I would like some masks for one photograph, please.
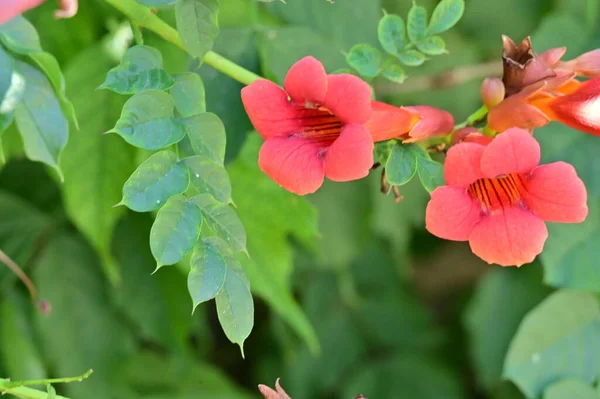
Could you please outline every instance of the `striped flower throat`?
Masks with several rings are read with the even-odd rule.
[[[477,180],[468,187],[468,192],[471,197],[477,200],[482,209],[485,214],[494,214],[508,207],[524,207],[523,198],[526,191],[522,175],[516,173],[510,174],[494,178],[482,178]]]

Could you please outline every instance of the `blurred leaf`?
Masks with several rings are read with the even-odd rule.
[[[174,86],[169,91],[175,103],[176,110],[181,116],[186,118],[206,111],[205,90],[202,80],[198,74],[190,72],[185,73],[174,76],[175,82]]]
[[[434,35],[446,31],[455,25],[461,18],[464,12],[465,6],[464,0],[441,0],[433,11],[427,32],[428,35]]]
[[[167,150],[153,154],[136,169],[123,186],[123,198],[121,203],[133,210],[139,212],[145,212],[154,210],[160,208],[171,196],[183,193],[187,188],[189,184],[189,174],[188,170],[184,164],[178,162],[177,157],[173,152]]]
[[[167,200],[163,207],[160,208],[158,212],[150,234],[150,245],[152,253],[157,262],[157,267],[174,264],[182,260],[185,255],[191,250],[199,237],[202,220],[202,215],[200,209],[190,202],[182,195],[175,195]]]
[[[598,399],[600,396],[591,386],[578,380],[572,380],[566,379],[552,384],[544,393],[544,399],[569,399],[573,398],[582,399]]]
[[[132,349],[131,337],[128,331],[121,323],[120,316],[110,304],[99,265],[92,251],[79,239],[71,235],[59,234],[52,237],[37,263],[33,277],[41,297],[46,299],[52,304],[52,312],[48,315],[37,314],[37,331],[41,337],[47,360],[53,365],[53,370],[59,375],[77,375],[89,368],[94,368],[94,377],[79,384],[68,384],[64,386],[65,393],[72,397],[105,399],[111,397],[112,387],[106,382],[117,367]]]
[[[407,31],[409,39],[414,43],[416,43],[422,40],[426,37],[427,33],[427,11],[424,7],[416,5],[414,2],[408,13],[407,20]]]
[[[0,42],[6,46],[6,48],[18,54],[27,55],[27,54],[41,52],[42,50],[39,39],[38,33],[33,25],[23,17],[20,15],[5,23],[0,25]]]
[[[177,24],[177,29],[181,37],[183,43],[187,51],[193,56],[202,59],[207,52],[211,50],[219,33],[217,17],[219,6],[218,0],[181,0],[176,3],[175,9]]]
[[[495,268],[484,276],[477,286],[476,291],[467,308],[463,320],[464,324],[470,337],[470,352],[479,385],[490,391],[501,380],[503,363],[511,340],[525,314],[540,302],[551,291],[541,284],[539,265],[532,264],[521,270],[509,268]]]
[[[574,378],[590,383],[595,380],[600,369],[600,305],[597,298],[590,294],[562,290],[553,294],[527,314],[512,341],[504,364],[503,377],[515,382],[529,398],[538,397],[551,383],[561,379]]]
[[[148,6],[153,7],[158,7],[170,5],[177,3],[177,2],[181,0],[136,0],[139,2]]]
[[[378,23],[378,35],[379,41],[384,50],[389,53],[396,56],[403,51],[406,45],[406,36],[404,20],[400,16],[391,14],[385,14]]]
[[[585,24],[568,14],[555,12],[545,16],[541,23],[531,35],[532,44],[537,53],[553,48],[564,46],[568,47],[565,57],[567,59],[579,55],[586,43],[591,37],[590,33]]]
[[[13,109],[5,109],[4,101],[7,94],[11,86],[13,73],[14,71],[13,64],[13,60],[7,52],[0,46],[0,112],[5,113],[10,111]]]
[[[418,157],[417,168],[417,172],[423,186],[428,192],[432,192],[436,188],[445,185],[444,178],[444,172],[443,165],[440,163],[431,159],[427,153],[427,157]]]
[[[201,303],[215,298],[223,287],[229,267],[241,271],[241,267],[231,250],[228,244],[219,237],[210,237],[198,243],[195,248],[190,261],[190,272],[188,278],[188,289],[193,302],[194,309]]]
[[[111,92],[94,90],[112,65],[101,45],[96,45],[81,53],[66,67],[65,74],[69,96],[74,100],[78,117],[81,122],[80,131],[71,137],[64,151],[63,166],[65,181],[61,186],[67,214],[80,231],[84,234],[101,257],[105,270],[111,278],[115,278],[117,269],[110,251],[110,244],[114,226],[124,209],[120,207],[112,208],[121,198],[122,186],[134,169],[134,149],[116,136],[99,134],[111,128],[119,116],[124,100]]]
[[[148,90],[132,96],[125,104],[120,117],[113,129],[108,132],[118,134],[130,144],[143,149],[152,150],[162,149],[179,141],[185,136],[185,129],[181,120],[173,116],[174,104],[170,95],[164,92],[155,90]]]
[[[225,155],[226,141],[225,129],[222,122],[217,115],[210,113],[202,113],[185,119],[184,124],[193,150],[195,154],[205,156],[211,159],[219,165],[223,165]]]
[[[26,85],[22,101],[16,109],[15,118],[21,136],[23,140],[25,152],[29,159],[42,162],[54,168],[62,178],[62,174],[59,164],[60,155],[67,143],[68,137],[68,126],[67,121],[62,113],[59,103],[46,77],[34,68],[23,62],[17,62],[18,69],[25,79]]]
[[[235,211],[228,205],[217,201],[209,194],[201,194],[190,199],[190,201],[200,208],[208,226],[226,241],[236,252],[239,251],[247,252],[246,245],[246,232],[242,224]]]
[[[172,87],[175,83],[174,79],[163,69],[162,57],[159,51],[149,46],[139,45],[128,49],[123,58],[119,66],[112,68],[107,74],[106,79],[97,89],[108,89],[120,94],[133,94],[147,90],[153,89],[160,90],[166,90]]]
[[[212,195],[216,199],[221,202],[228,203],[232,203],[231,192],[231,185],[228,174],[224,167],[220,165],[211,159],[202,155],[196,155],[180,161],[186,165],[189,170],[190,181],[192,186],[201,193],[205,192]]]
[[[404,145],[400,143],[395,143],[385,164],[386,177],[389,183],[393,185],[403,185],[409,182],[417,172],[417,163],[418,165],[416,154],[411,149],[412,145]]]
[[[56,399],[56,391],[52,385],[48,384],[46,385],[47,393],[47,399]]]
[[[419,50],[425,54],[430,55],[439,55],[447,53],[444,40],[439,36],[430,36],[416,43],[416,45]]]
[[[32,308],[29,299],[13,291],[0,303],[0,316],[2,320],[0,327],[0,363],[7,374],[13,380],[36,379],[43,379],[47,377],[45,367],[41,355],[34,339],[29,312]]]
[[[384,64],[381,72],[381,76],[393,82],[398,84],[402,84],[406,80],[407,76],[403,68],[396,64],[390,63]]]
[[[290,284],[294,253],[289,240],[290,235],[307,246],[311,245],[317,234],[317,216],[315,210],[306,199],[292,194],[282,189],[259,170],[256,159],[262,140],[257,134],[253,132],[238,159],[228,167],[234,191],[233,196],[240,217],[248,234],[248,251],[252,260],[246,259],[244,255],[239,257],[249,277],[253,292],[263,298],[294,330],[306,343],[313,353],[317,351],[319,345],[312,327],[291,293]]]
[[[379,50],[372,46],[365,44],[358,44],[354,46],[346,56],[346,60],[350,66],[357,70],[359,74],[368,78],[372,78],[377,76],[380,73],[382,60],[382,56]]]
[[[397,58],[404,64],[408,66],[419,66],[423,64],[428,58],[422,53],[416,50],[407,50],[397,55]]]

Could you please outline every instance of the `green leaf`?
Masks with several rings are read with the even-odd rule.
[[[7,70],[11,70],[11,75],[9,85],[3,89],[1,87],[0,90],[6,90],[5,92],[0,91],[0,117],[3,117],[4,121],[0,127],[0,131],[6,129],[12,120],[13,112],[21,101],[25,92],[26,84],[24,77],[17,70],[13,69],[13,61],[9,56],[10,66],[5,62],[3,67]],[[3,51],[1,47],[0,51]]]
[[[419,66],[423,64],[428,58],[422,53],[416,50],[408,50],[399,54],[397,57],[402,63],[408,66]]]
[[[11,87],[14,70],[13,65],[13,60],[5,50],[0,46],[0,113],[6,113],[11,111],[13,109],[8,109],[8,107],[4,106],[4,102],[5,98]]]
[[[181,0],[136,0],[140,3],[146,5],[150,7],[158,7],[170,5],[177,3],[177,2]]]
[[[170,95],[164,92],[155,90],[149,90],[137,94],[130,98],[124,105],[121,116],[116,125],[110,132],[117,133],[130,144],[143,149],[152,150],[162,149],[178,142],[184,137],[186,131],[181,120],[174,117],[174,104]]]
[[[250,285],[244,272],[243,269],[229,268],[226,274],[224,284],[222,288],[216,297],[216,306],[219,321],[225,334],[230,341],[239,345],[242,353],[242,357],[244,357],[243,343],[250,334],[254,324],[254,308],[253,299],[250,290]]]
[[[32,53],[42,52],[42,50],[38,34],[34,26],[23,17],[20,15],[5,23],[0,25],[0,42],[8,49],[18,54],[25,55]]]
[[[408,13],[407,20],[407,31],[409,39],[414,43],[416,43],[424,39],[427,35],[427,11],[424,7],[416,5],[414,2],[411,8]]]
[[[383,49],[390,54],[398,56],[397,55],[403,51],[406,45],[406,34],[404,21],[400,16],[392,14],[386,14],[380,19],[378,27],[378,35],[379,41]]]
[[[231,192],[231,184],[227,173],[224,167],[206,156],[200,155],[195,155],[181,161],[188,167],[189,171],[191,185],[201,193],[205,192],[210,194],[219,201],[226,203],[232,203]]]
[[[433,11],[427,32],[428,35],[434,35],[446,31],[455,25],[461,18],[464,12],[465,4],[464,0],[441,0]]]
[[[581,399],[599,399],[600,396],[590,385],[574,379],[566,379],[555,383],[545,390],[543,398],[546,399],[570,399],[574,398]]]
[[[503,363],[510,343],[523,317],[547,295],[551,292],[549,288],[544,286],[541,281],[541,268],[539,264],[532,264],[523,269],[509,268],[495,268],[485,275],[477,285],[476,290],[464,314],[463,322],[470,338],[468,342],[474,369],[479,385],[489,391],[493,389],[501,380]]]
[[[37,64],[40,69],[47,77],[52,85],[59,100],[64,113],[73,123],[78,130],[79,128],[79,124],[76,116],[74,107],[67,97],[65,92],[66,88],[65,81],[58,62],[52,54],[45,52],[41,52],[39,53],[33,53],[29,54],[31,59]]]
[[[246,246],[246,233],[243,225],[234,210],[228,205],[217,201],[209,194],[201,194],[189,199],[200,208],[208,226],[221,237],[226,240],[229,245],[236,251],[247,251]]]
[[[194,115],[202,113],[206,111],[205,90],[202,80],[198,74],[191,72],[188,72],[174,76],[175,82],[174,86],[169,91],[174,101],[177,112],[183,117],[190,117]]]
[[[346,60],[350,66],[359,72],[359,74],[368,78],[372,78],[377,76],[381,70],[382,56],[379,50],[372,46],[365,44],[356,44],[346,56]]]
[[[401,66],[391,63],[387,63],[389,64],[385,64],[381,72],[381,76],[393,82],[398,84],[402,84],[406,80],[407,76],[404,70]]]
[[[46,385],[47,393],[47,399],[56,399],[56,391],[52,385],[48,384]]]
[[[178,162],[177,157],[172,151],[162,151],[151,156],[137,168],[126,182],[123,188],[123,197],[121,203],[133,210],[139,212],[145,212],[157,209],[163,205],[165,201],[174,195],[183,193],[187,188],[189,184],[189,175],[188,170],[185,165]]]
[[[174,79],[163,69],[163,61],[160,52],[156,49],[150,46],[138,45],[128,49],[119,65],[108,72],[106,79],[99,87],[99,89],[108,89],[120,94],[133,94],[147,90],[153,89],[158,90],[166,90],[172,87],[175,83]]]
[[[219,33],[218,21],[217,19],[219,4],[217,0],[182,0],[177,3],[175,8],[177,28],[185,48],[192,56],[197,57],[202,60],[205,54],[211,50]]]
[[[201,303],[209,300],[215,298],[223,287],[228,269],[241,270],[241,266],[235,257],[227,243],[218,237],[209,237],[203,241],[199,242],[194,249],[190,262],[191,269],[188,278],[188,289],[193,302],[193,310]]]
[[[444,40],[439,36],[430,36],[416,43],[418,49],[425,54],[430,55],[439,55],[447,53]]]
[[[188,118],[184,119],[185,128],[195,154],[206,156],[221,165],[223,165],[225,155],[226,141],[225,129],[222,122],[217,115],[210,113],[202,113]]]
[[[504,364],[503,377],[513,381],[530,399],[540,396],[550,383],[567,378],[576,378],[591,384],[596,379],[600,365],[600,305],[597,298],[591,294],[562,290],[551,295],[526,316],[511,344]]]
[[[22,101],[16,109],[15,117],[18,128],[23,141],[25,152],[29,159],[42,162],[54,168],[62,178],[62,173],[59,164],[60,155],[67,143],[68,137],[68,125],[53,90],[45,76],[34,68],[23,62],[17,62],[18,69],[25,79],[26,85]]]
[[[415,152],[410,148],[414,145],[404,145],[400,143],[396,143],[392,148],[388,159],[385,165],[386,178],[391,185],[403,185],[409,182],[417,172],[417,158]]]
[[[150,234],[150,245],[152,253],[157,262],[159,268],[164,265],[171,265],[181,261],[186,254],[191,250],[198,239],[202,222],[202,215],[200,209],[192,203],[187,200],[183,195],[175,195],[167,200],[165,204],[158,212]]]
[[[418,157],[418,161],[417,172],[423,186],[428,192],[432,192],[436,188],[445,185],[444,176],[444,169],[442,164],[438,162],[431,159],[427,153],[427,157]]]

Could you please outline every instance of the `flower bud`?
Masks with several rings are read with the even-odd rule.
[[[590,78],[600,77],[600,48],[592,51],[585,53],[576,58],[575,72],[580,75]]]
[[[490,109],[502,102],[505,96],[505,87],[501,79],[497,77],[488,77],[482,82],[481,89],[481,97],[485,106]]]

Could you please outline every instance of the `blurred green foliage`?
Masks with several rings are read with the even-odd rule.
[[[590,216],[584,225],[549,225],[550,236],[540,260],[519,270],[491,267],[476,259],[464,244],[442,242],[425,232],[423,218],[428,193],[415,181],[402,187],[403,202],[379,194],[379,171],[364,180],[343,184],[329,182],[316,194],[304,199],[283,191],[257,170],[257,138],[243,110],[237,82],[193,60],[152,33],[143,30],[145,43],[160,49],[167,73],[191,71],[201,76],[206,90],[206,109],[222,118],[227,134],[226,165],[231,178],[233,200],[248,234],[250,258],[239,255],[257,299],[253,332],[245,345],[245,361],[222,333],[213,304],[201,304],[194,314],[186,286],[186,264],[164,268],[150,277],[156,266],[149,244],[152,217],[112,206],[121,200],[121,186],[141,161],[137,151],[114,135],[99,135],[115,125],[125,100],[113,93],[96,89],[123,54],[122,15],[101,0],[81,1],[79,14],[71,20],[53,20],[51,1],[25,15],[38,28],[43,49],[54,55],[65,73],[67,93],[74,105],[81,130],[72,129],[60,163],[66,180],[61,184],[51,170],[26,160],[14,125],[2,137],[7,161],[0,171],[0,248],[32,275],[42,297],[53,304],[50,316],[38,314],[20,283],[6,268],[0,267],[0,376],[10,376],[13,380],[77,375],[92,367],[96,372],[85,382],[56,386],[58,392],[76,399],[183,398],[240,399],[257,398],[256,384],[272,384],[278,376],[293,399],[352,398],[361,393],[370,399],[405,398],[415,399],[460,398],[520,399],[524,395],[502,376],[515,378],[531,394],[553,399],[578,391],[581,398],[596,397],[589,386],[598,376],[598,308],[593,295],[556,293],[546,300],[553,287],[600,292],[600,232],[599,139],[552,124],[536,133],[545,162],[563,160],[574,164],[589,190]],[[383,10],[405,16],[413,3],[407,0],[299,0],[261,4],[252,0],[225,0],[219,13],[220,31],[213,49],[246,67],[281,84],[288,68],[303,55],[315,55],[331,71],[345,66],[345,55],[357,42],[377,46],[377,26]],[[599,7],[596,0],[467,0],[464,18],[444,38],[448,52],[418,68],[404,67],[408,79],[500,59],[502,33],[518,40],[529,34],[537,51],[566,44],[569,57],[600,45]],[[479,78],[447,87],[406,91],[403,86],[381,79],[379,98],[396,105],[427,104],[447,109],[459,121],[479,107]],[[562,345],[533,340],[522,321],[527,313],[529,321],[541,318],[546,329],[553,332]],[[517,353],[528,358],[504,361],[518,328]],[[102,270],[119,269],[120,282],[109,282]],[[158,13],[175,27],[172,10],[166,8]],[[437,1],[418,1],[431,14]],[[576,308],[585,314],[573,322],[568,312]],[[556,297],[565,302],[555,311]]]

